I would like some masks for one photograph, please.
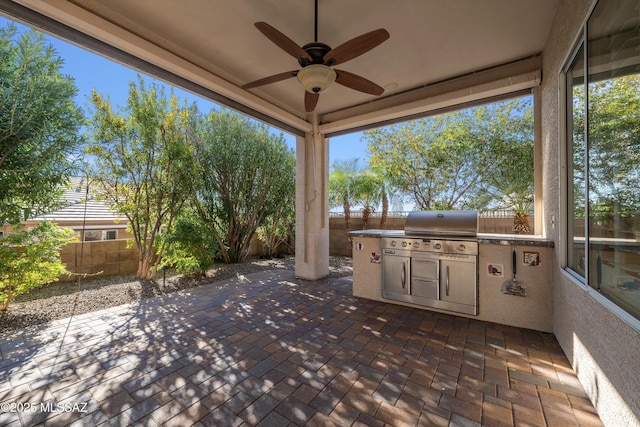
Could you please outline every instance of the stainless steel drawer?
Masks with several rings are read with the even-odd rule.
[[[411,271],[412,277],[416,277],[432,279],[437,281],[438,277],[438,259],[429,259],[412,257],[411,261],[412,265]]]
[[[411,283],[411,295],[421,297],[435,299],[439,299],[438,293],[439,287],[437,279],[426,279],[420,278],[413,276]]]

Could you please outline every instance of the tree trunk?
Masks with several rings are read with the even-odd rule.
[[[11,290],[9,290],[5,301],[0,307],[0,311],[4,311],[8,310],[9,306],[13,299],[13,294],[15,293]]]
[[[146,253],[140,257],[138,269],[136,275],[137,278],[145,280],[152,279],[154,275],[150,268],[153,266],[153,256],[148,256],[150,254]]]
[[[346,232],[352,231],[351,230],[351,225],[350,208],[350,204],[346,199],[343,203],[343,207],[344,213]]]
[[[514,219],[513,230],[515,234],[530,234],[530,228],[528,220],[528,215],[524,214],[515,214]]]
[[[368,224],[372,209],[368,206],[362,209],[362,229],[364,230],[368,228]]]
[[[14,281],[11,278],[11,272],[8,279],[8,285],[5,289],[6,294],[7,294],[5,302],[0,306],[0,311],[7,311],[13,299],[15,291]],[[15,270],[11,269],[12,272]]]
[[[380,229],[386,229],[386,225],[388,214],[389,202],[388,197],[386,192],[383,192],[382,197],[382,208],[380,224]]]

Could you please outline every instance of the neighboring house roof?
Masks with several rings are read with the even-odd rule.
[[[85,221],[104,221],[113,224],[127,221],[126,217],[117,213],[111,209],[106,202],[96,199],[97,191],[100,188],[98,183],[89,181],[89,190],[87,194],[87,179],[84,177],[71,177],[69,185],[65,187],[65,190],[61,197],[65,201],[65,206],[49,213],[37,216],[33,220],[69,221],[80,222]]]

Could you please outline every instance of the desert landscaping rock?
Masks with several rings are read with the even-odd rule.
[[[160,271],[155,280],[139,280],[132,276],[125,277],[85,278],[78,281],[52,283],[17,298],[6,312],[0,312],[0,337],[6,337],[21,329],[59,319],[138,301],[152,297],[230,279],[240,278],[244,275],[261,271],[279,269],[294,270],[295,257],[289,257],[265,260],[255,259],[236,264],[219,264],[205,275],[183,276],[168,271],[165,281]],[[336,278],[352,275],[352,258],[337,256],[330,256],[330,277]]]

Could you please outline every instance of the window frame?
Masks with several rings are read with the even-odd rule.
[[[569,225],[570,217],[569,201],[570,189],[574,186],[569,175],[573,169],[568,166],[572,158],[572,152],[569,152],[569,135],[573,130],[568,128],[574,119],[568,115],[569,105],[574,101],[568,86],[569,72],[574,61],[582,48],[582,59],[584,64],[587,58],[586,35],[586,24],[597,2],[593,4],[585,20],[569,54],[566,59],[559,76],[559,90],[561,102],[560,109],[559,131],[560,137],[561,165],[561,225],[560,236],[562,256],[562,270],[578,283],[590,288],[588,284],[589,269],[585,268],[584,276],[570,267],[569,256],[569,247],[573,242],[568,233],[575,228]],[[588,203],[585,212],[585,245],[588,232]],[[586,139],[588,123],[587,117],[584,117],[585,124],[584,141],[586,147]],[[585,266],[589,264],[589,252],[585,250]],[[585,165],[587,162],[588,150],[585,149]],[[585,187],[587,184],[588,174],[585,174]],[[586,116],[587,108],[584,110]]]
[[[559,231],[560,240],[559,251],[561,249],[560,264],[562,274],[610,312],[640,333],[640,320],[594,288],[589,284],[591,278],[589,242],[590,231],[589,222],[590,214],[588,194],[585,194],[584,218],[585,236],[585,266],[584,276],[570,267],[569,258],[569,246],[573,241],[573,236],[569,237],[569,186],[570,174],[569,162],[572,158],[572,153],[568,150],[570,118],[568,116],[570,97],[568,83],[568,73],[581,48],[584,66],[583,81],[585,88],[584,100],[585,104],[584,131],[585,157],[585,187],[588,192],[589,184],[589,175],[588,171],[589,161],[589,104],[588,77],[589,67],[588,63],[589,55],[588,30],[589,22],[600,0],[594,0],[582,23],[569,52],[558,75],[559,98],[560,102],[559,109],[560,175],[560,205],[561,227]]]
[[[117,229],[94,229],[90,230],[83,230],[83,242],[98,242],[105,241],[118,240],[118,233]],[[100,233],[100,238],[93,240],[87,240],[87,233]],[[109,233],[115,233],[115,237],[113,239],[109,239]]]

